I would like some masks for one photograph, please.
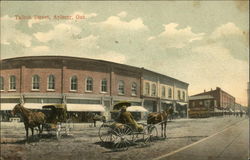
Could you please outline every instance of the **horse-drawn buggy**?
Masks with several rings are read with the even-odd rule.
[[[68,119],[67,114],[67,108],[65,104],[52,104],[50,105],[46,105],[42,106],[43,113],[45,114],[46,118],[45,122],[43,125],[43,129],[48,132],[50,133],[55,132],[57,139],[60,139],[63,134],[68,135],[70,134],[70,130],[74,127],[73,126],[70,119]]]
[[[138,123],[135,121],[131,113],[126,111],[126,107],[132,105],[128,102],[121,102],[114,105],[114,110],[120,110],[120,114],[115,121],[109,121],[102,124],[99,129],[99,137],[102,143],[105,144],[110,144],[114,150],[127,150],[130,145],[145,144],[147,144],[151,142],[158,137],[158,132],[156,126],[152,124]]]

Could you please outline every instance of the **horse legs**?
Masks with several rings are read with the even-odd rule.
[[[166,138],[166,130],[167,122],[164,122],[164,138]]]
[[[28,135],[29,129],[26,125],[25,127],[26,133],[26,141],[28,141]]]
[[[161,123],[161,137],[163,137],[163,123]]]

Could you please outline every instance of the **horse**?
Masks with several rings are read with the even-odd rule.
[[[88,119],[92,120],[94,124],[94,127],[96,127],[96,121],[106,122],[106,118],[107,117],[103,116],[97,114],[91,113],[88,114]]]
[[[170,116],[173,112],[173,110],[174,109],[170,108],[168,109],[167,109],[161,112],[157,112],[149,113],[147,119],[147,124],[155,124],[160,123],[161,125],[161,137],[163,137],[163,135],[165,139],[166,137],[166,129],[167,121],[169,117],[169,114]]]
[[[20,114],[23,119],[26,132],[26,139],[28,142],[28,129],[30,128],[32,132],[32,137],[34,134],[34,128],[37,127],[38,127],[39,133],[39,137],[43,130],[43,126],[45,123],[46,118],[44,113],[40,112],[34,112],[26,108],[20,103],[16,105],[12,111],[12,115],[16,115],[17,113],[21,113]]]

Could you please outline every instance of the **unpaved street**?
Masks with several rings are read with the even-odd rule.
[[[145,146],[138,145],[130,146],[127,151],[115,152],[110,148],[102,145],[98,136],[98,127],[96,128],[89,126],[89,124],[75,124],[72,133],[74,135],[67,137],[63,137],[59,141],[54,137],[44,133],[41,139],[29,143],[25,143],[24,139],[25,137],[25,131],[22,123],[1,123],[1,159],[21,159],[52,160],[56,159],[65,160],[82,160],[101,159],[105,160],[112,159],[120,159],[125,160],[129,159],[142,160],[150,160],[171,152],[214,134],[229,126],[234,125],[242,121],[247,121],[249,119],[230,116],[232,117],[217,117],[202,119],[177,119],[168,123],[167,132],[168,139],[159,139],[149,145]],[[245,122],[245,127],[248,127],[247,123]],[[158,125],[158,131],[160,134],[160,129]]]

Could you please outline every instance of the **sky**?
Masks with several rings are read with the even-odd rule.
[[[170,76],[185,82],[189,83],[189,95],[192,95],[219,87],[235,97],[237,102],[243,105],[247,105],[247,83],[249,79],[249,1],[143,1],[81,1],[71,2],[67,1],[41,2],[35,1],[31,2],[17,1],[1,1],[1,59],[26,56],[56,55],[81,57],[105,60],[144,68]]]

